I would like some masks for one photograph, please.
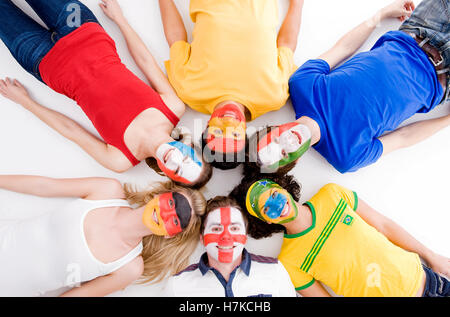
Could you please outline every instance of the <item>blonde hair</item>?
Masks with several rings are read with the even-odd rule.
[[[139,283],[158,283],[168,276],[176,274],[186,268],[189,264],[189,258],[198,246],[200,233],[201,221],[201,216],[205,213],[206,205],[206,200],[199,191],[184,187],[179,186],[172,182],[154,184],[151,189],[146,191],[138,191],[135,186],[128,184],[124,185],[125,195],[130,204],[141,206],[145,205],[158,195],[170,192],[177,192],[186,196],[190,202],[194,213],[187,228],[181,233],[172,238],[168,238],[152,235],[143,238],[143,248],[142,255],[144,262],[144,271]]]

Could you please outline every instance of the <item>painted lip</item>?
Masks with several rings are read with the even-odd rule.
[[[154,211],[152,217],[153,215],[153,219],[158,226],[159,224],[159,222],[156,211]]]
[[[220,118],[228,118],[237,119],[237,114],[233,111],[228,110],[228,111],[225,112],[218,117]]]
[[[231,251],[236,247],[235,245],[225,246],[221,246],[217,245],[216,247],[221,251],[227,252]]]
[[[284,217],[288,216],[290,211],[290,207],[289,202],[286,202],[285,207],[284,207],[282,212],[280,216],[280,217]]]
[[[174,150],[175,149],[171,148],[167,150],[163,156],[163,160],[164,164],[166,164],[168,160],[169,160],[171,155]]]
[[[303,143],[302,142],[302,138],[299,132],[295,131],[292,131],[292,132],[298,139],[299,144]]]

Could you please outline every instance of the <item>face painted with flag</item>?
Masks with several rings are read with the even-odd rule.
[[[146,205],[143,216],[143,222],[155,235],[172,237],[182,232],[189,224],[192,213],[192,209],[186,197],[179,193],[175,192],[172,192],[159,195],[153,199]]]
[[[257,148],[258,154],[258,161],[261,167],[276,171],[278,169],[298,160],[311,146],[311,134],[309,128],[304,125],[295,122],[279,126],[273,129],[262,138],[259,140]]]
[[[159,168],[172,180],[185,184],[193,184],[201,176],[203,165],[192,147],[177,141],[163,144],[157,149],[156,157]]]
[[[237,106],[233,104],[227,104],[214,111],[208,124],[206,143],[208,147],[211,151],[225,153],[238,153],[245,148],[246,128],[246,123],[245,116]]]
[[[298,208],[292,196],[284,189],[277,184],[269,180],[261,180],[254,183],[248,190],[246,198],[246,203],[247,211],[253,216],[268,223],[279,224],[287,223],[295,219],[298,214]]]
[[[210,212],[207,217],[203,237],[203,242],[209,256],[222,263],[233,263],[242,253],[247,240],[246,231],[246,226],[242,215],[240,211],[233,207],[222,207]]]

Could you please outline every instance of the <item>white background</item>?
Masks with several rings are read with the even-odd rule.
[[[383,158],[373,165],[354,173],[342,175],[335,170],[314,150],[307,152],[293,172],[303,186],[302,203],[313,195],[324,185],[333,181],[357,192],[361,198],[378,210],[403,226],[419,240],[437,252],[450,257],[449,231],[450,219],[450,195],[448,183],[450,172],[450,127],[412,148],[398,151]],[[30,174],[61,178],[102,176],[116,178],[123,182],[135,183],[143,187],[155,181],[164,180],[148,168],[144,163],[123,174],[116,174],[103,168],[77,146],[63,138],[21,107],[0,97],[0,174]],[[296,64],[300,65],[310,58],[315,58],[328,49],[345,33],[391,1],[387,0],[362,1],[358,0],[305,0],[303,22],[295,58]],[[16,63],[4,45],[0,43],[0,77],[8,76],[20,80],[40,103],[67,115],[98,135],[89,120],[73,101],[54,92],[27,73]],[[164,37],[157,0],[121,0],[121,4],[127,18],[149,47],[161,66],[169,56],[169,50]],[[63,207],[66,199],[41,199],[0,190],[0,221],[25,218]],[[117,43],[119,53],[126,65],[139,76],[144,79],[131,58],[118,28],[105,17],[98,6],[98,0],[83,0],[85,4],[95,13],[103,26]],[[227,194],[240,180],[241,168],[227,172],[216,170],[204,193],[207,198]],[[253,253],[276,257],[281,247],[282,235],[276,235],[271,238],[257,241],[250,239],[247,248]],[[269,113],[248,124],[255,127],[268,124],[279,124],[293,121],[295,117],[290,102],[284,108],[276,113]],[[114,295],[123,296],[159,296],[163,284],[140,286],[134,285]],[[382,23],[360,50],[368,50],[384,32],[398,28],[400,21],[390,20]],[[415,116],[405,123],[449,114],[449,104],[439,106],[432,112]],[[188,14],[189,0],[176,0],[191,39],[193,26]],[[201,118],[205,126],[209,117],[188,109],[180,124],[193,129],[193,118]],[[289,0],[279,0],[280,24],[285,15],[289,4]],[[27,13],[37,18],[24,0],[13,0]],[[197,251],[191,258],[196,263],[203,250],[200,245]],[[342,124],[352,124],[343,118]]]

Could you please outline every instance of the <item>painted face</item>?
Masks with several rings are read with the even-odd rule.
[[[298,216],[298,208],[292,196],[284,189],[277,184],[269,180],[260,180],[252,185],[247,192],[246,202],[247,210],[251,215],[269,223],[282,224],[292,221]]]
[[[311,143],[311,134],[309,128],[305,126],[294,122],[282,125],[272,130],[261,139],[258,143],[258,159],[262,167],[276,170],[293,162],[300,158],[310,147]]]
[[[245,116],[237,106],[233,104],[227,104],[214,111],[208,124],[207,137],[207,145],[210,150],[225,153],[237,153],[244,149],[245,145],[246,125]]]
[[[240,211],[232,207],[223,207],[213,211],[208,214],[203,235],[203,240],[207,253],[216,260],[222,263],[231,263],[237,259],[239,255],[241,255],[247,240],[245,224],[243,217]]]
[[[156,154],[157,163],[161,170],[170,178],[175,181],[185,184],[192,184],[198,179],[201,174],[203,165],[196,154],[193,148],[180,142],[173,142],[164,144],[159,147]]]
[[[168,236],[172,237],[183,231],[188,225],[191,219],[192,209],[186,197],[179,193],[173,192],[159,195],[152,200],[146,205],[143,216],[143,223],[151,230],[153,234],[160,236]]]

